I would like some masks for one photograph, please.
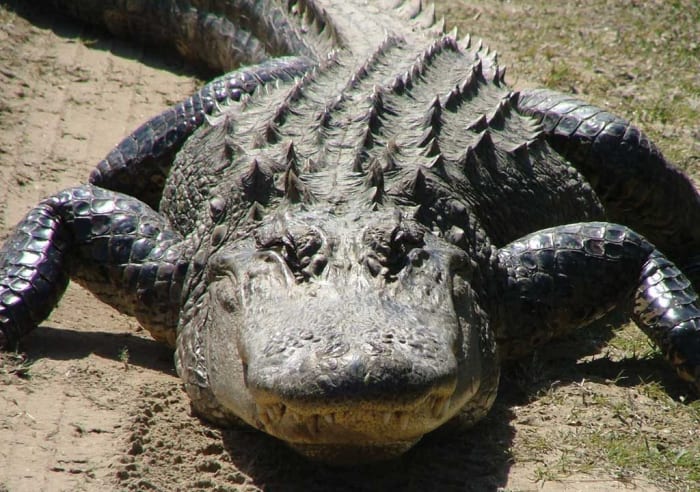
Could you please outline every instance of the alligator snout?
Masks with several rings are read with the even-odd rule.
[[[420,368],[413,374],[408,361],[390,365],[352,356],[336,362],[314,364],[314,357],[309,357],[309,364],[291,365],[279,368],[275,376],[268,378],[260,375],[270,371],[256,371],[257,377],[248,377],[248,386],[256,403],[257,418],[267,432],[277,436],[294,445],[310,444],[363,445],[400,442],[415,443],[422,435],[443,423],[448,415],[451,397],[455,389],[456,379],[450,374],[434,379],[419,378]]]
[[[256,418],[265,431],[293,444],[414,443],[424,434],[440,425],[451,416],[450,402],[457,384],[457,361],[454,354],[458,329],[444,320],[443,326],[433,326],[434,320],[423,319],[421,313],[388,299],[363,300],[359,303],[339,294],[330,302],[326,291],[323,300],[311,298],[300,308],[299,302],[279,303],[267,311],[266,319],[275,325],[250,327],[241,346],[246,361],[245,382],[255,401]]]
[[[297,256],[289,252],[298,241],[287,238],[286,250],[273,249],[275,243],[265,242],[265,251],[211,258],[211,298],[218,301],[217,322],[209,332],[210,359],[216,358],[217,373],[208,373],[208,381],[219,402],[250,424],[278,438],[309,457],[334,462],[360,462],[394,457],[404,452],[425,435],[456,415],[479,389],[482,366],[481,337],[468,284],[469,272],[463,266],[463,252],[430,236],[421,235],[403,223],[396,233],[375,227],[355,241],[326,234],[328,263],[322,271],[304,277],[294,275]],[[370,260],[376,260],[381,267],[373,269]]]

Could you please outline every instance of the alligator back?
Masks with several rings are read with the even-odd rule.
[[[529,117],[518,114],[513,107],[514,95],[504,84],[494,56],[480,46],[461,45],[450,35],[440,37],[430,43],[389,33],[365,61],[344,50],[333,52],[318,67],[294,82],[263,87],[254,94],[222,108],[187,144],[176,161],[164,193],[162,209],[184,235],[204,224],[214,227],[209,208],[201,204],[215,196],[224,197],[232,214],[226,221],[242,231],[265,214],[287,204],[301,204],[306,207],[334,207],[338,213],[351,208],[414,207],[422,222],[444,233],[453,226],[471,230],[470,221],[480,223],[495,244],[501,245],[532,230],[601,216],[601,207],[593,191],[574,169],[550,149],[542,137],[539,126]]]

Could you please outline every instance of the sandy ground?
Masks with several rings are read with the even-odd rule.
[[[528,413],[522,410],[517,398],[505,397],[481,429],[461,436],[431,436],[402,460],[384,465],[350,470],[336,470],[306,463],[274,440],[249,429],[222,430],[208,426],[190,415],[189,405],[173,369],[171,352],[152,341],[134,322],[98,302],[80,288],[72,285],[56,310],[23,344],[31,362],[30,379],[0,371],[0,491],[119,490],[390,490],[491,490],[503,487],[515,490],[607,490],[617,488],[655,489],[644,476],[618,480],[601,471],[567,477],[565,481],[539,482],[533,463],[522,460],[515,462],[509,449],[518,438],[547,425],[548,408],[533,405]],[[177,62],[105,36],[74,23],[31,12],[11,13],[0,1],[0,230],[4,235],[36,201],[62,188],[84,182],[91,168],[121,138],[140,123],[191,92],[196,86],[193,73]]]

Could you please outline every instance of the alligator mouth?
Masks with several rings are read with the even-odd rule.
[[[432,394],[410,406],[398,405],[391,410],[388,404],[377,405],[370,402],[335,406],[312,411],[308,405],[285,404],[279,401],[268,401],[256,404],[256,419],[259,427],[266,432],[284,441],[294,449],[310,459],[336,464],[369,462],[393,458],[401,454],[418,442],[423,435],[440,426],[452,416],[450,394]]]

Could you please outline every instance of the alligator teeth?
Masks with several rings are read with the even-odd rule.
[[[402,431],[407,429],[409,421],[409,417],[408,413],[404,412],[396,412],[396,414],[399,424],[399,426]]]
[[[279,404],[273,405],[270,407],[274,415],[276,420],[281,420],[284,415],[285,415],[286,409],[286,405],[285,405],[281,403]]]
[[[449,398],[436,398],[432,405],[432,416],[435,418],[442,418],[446,413],[449,408],[449,404],[450,402]]]
[[[319,415],[313,415],[305,419],[306,426],[308,431],[312,436],[316,436],[319,432]]]
[[[266,426],[279,423],[279,422],[286,413],[286,405],[279,403],[278,404],[264,405],[256,405],[256,410],[259,420]]]
[[[295,424],[303,424],[312,437],[320,433],[319,425],[322,419],[327,425],[336,425],[336,413],[302,415],[288,408],[282,403],[267,405],[255,405],[259,421],[265,426],[279,425],[282,418],[286,416]],[[450,398],[434,396],[427,399],[421,409],[421,414],[429,412],[432,417],[436,419],[444,418],[450,408]],[[380,418],[384,425],[392,424],[392,418],[396,419],[396,424],[401,431],[407,430],[412,416],[416,416],[414,411],[397,411],[389,412],[374,413],[375,417]]]
[[[264,408],[259,405],[256,405],[256,412],[260,421],[261,421],[263,425],[268,426],[271,424],[271,420],[269,415],[265,410]]]

